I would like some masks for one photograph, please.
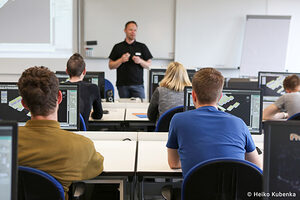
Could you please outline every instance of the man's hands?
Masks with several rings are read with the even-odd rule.
[[[129,61],[130,55],[128,52],[124,54],[123,54],[121,58],[121,62],[124,63]],[[132,59],[136,64],[140,64],[142,60],[139,56],[133,56]]]

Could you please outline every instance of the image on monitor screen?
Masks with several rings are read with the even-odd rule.
[[[17,122],[8,122],[2,121],[0,124],[0,200],[13,200],[17,199],[17,143]]]
[[[252,134],[261,134],[261,128],[262,106],[262,97],[260,89],[253,89],[249,90],[245,89],[229,89],[223,88],[223,94],[221,98],[218,103],[218,110],[229,113],[242,119],[245,123],[249,129]],[[184,94],[184,111],[195,109],[193,102],[191,92],[192,94],[192,87],[185,87]]]
[[[24,126],[26,122],[31,118],[30,112],[24,108],[21,102],[21,96],[19,95],[17,83],[12,83],[2,82],[0,85],[0,95],[1,99],[0,106],[0,120],[13,120],[18,122],[19,126]],[[79,112],[78,114],[79,106],[79,98],[78,85],[74,84],[60,84],[59,89],[61,90],[63,98],[61,103],[59,106],[58,115],[58,119],[63,129],[79,130]]]
[[[263,98],[264,101],[275,101],[281,96],[286,93],[285,92],[283,85],[283,82],[286,77],[293,74],[300,76],[300,73],[294,73],[276,72],[259,72],[258,78],[259,84],[259,88],[263,89],[262,90]]]
[[[166,70],[167,69],[151,69],[149,72],[149,100],[151,99],[152,95],[157,87],[159,87],[160,82],[164,77]],[[190,79],[191,82],[192,80],[192,78],[196,71],[197,70],[192,69],[188,69],[187,72]]]
[[[278,194],[281,193],[286,193],[289,195],[287,199],[297,199],[300,195],[300,175],[299,171],[300,163],[300,131],[300,121],[294,121],[278,122],[280,121],[272,122],[269,121],[264,124],[264,161],[264,182],[264,192],[270,193],[274,192]]]

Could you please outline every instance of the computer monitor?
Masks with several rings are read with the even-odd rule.
[[[95,84],[99,87],[99,91],[102,99],[103,97],[104,99],[105,83],[105,76],[104,72],[88,71],[87,72],[83,80],[83,81],[88,82]],[[60,83],[64,83],[69,81],[69,75],[64,71],[56,71],[56,75],[59,80]]]
[[[0,121],[0,200],[17,200],[17,145],[17,122],[10,122]]]
[[[250,89],[252,90],[244,89],[236,89],[224,88],[222,93],[224,93],[218,103],[218,109],[225,112],[229,113],[242,119],[245,123],[249,129],[252,134],[261,134],[261,130],[262,124],[261,125],[262,117],[262,100],[261,89]],[[184,92],[184,109],[187,110],[195,109],[192,98],[192,87],[186,86]]]
[[[264,72],[260,71],[258,74],[258,78],[259,88],[263,89],[262,90],[263,97],[263,101],[269,101],[273,102],[275,101],[281,96],[286,93],[284,92],[283,82],[286,77],[293,74],[300,76],[300,73],[296,73],[278,72]]]
[[[149,74],[149,100],[151,99],[152,95],[157,87],[158,87],[160,82],[164,77],[166,70],[167,69],[150,69]],[[190,79],[192,82],[192,79],[196,71],[195,69],[187,69],[187,72]]]
[[[279,199],[298,199],[300,195],[300,174],[299,170],[300,166],[300,121],[289,120],[291,121],[268,121],[264,123],[264,157],[263,161],[264,163],[263,170],[264,170],[263,174],[264,192],[270,194],[270,197],[277,197]],[[282,196],[273,196],[275,195],[280,195]],[[284,198],[282,195],[284,192]]]
[[[30,112],[23,107],[21,101],[21,96],[19,95],[17,83],[2,82],[0,85],[0,95],[1,99],[0,104],[0,120],[14,120],[18,122],[20,126],[24,126],[27,120],[31,118]],[[79,120],[79,92],[77,84],[60,84],[59,89],[61,90],[63,99],[59,106],[58,115],[58,120],[61,126],[61,128],[71,130],[79,130],[80,123]]]

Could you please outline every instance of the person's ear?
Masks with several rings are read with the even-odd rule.
[[[194,106],[196,107],[197,104],[198,106],[198,101],[197,96],[194,90],[192,90],[192,95]]]
[[[222,92],[217,102],[218,103],[221,99],[223,95],[223,94]]]
[[[82,73],[84,77],[86,74],[86,68],[85,67]]]
[[[66,70],[66,74],[70,75],[69,74],[67,68]]]
[[[28,106],[25,104],[23,99],[22,97],[21,102],[23,107],[27,110],[29,110]]]
[[[62,93],[59,89],[57,98],[58,106],[62,101]]]

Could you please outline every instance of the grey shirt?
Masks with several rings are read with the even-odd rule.
[[[177,106],[180,106],[184,104],[184,93],[183,91],[179,92],[163,87],[158,87],[154,92],[151,98],[151,100],[148,109],[147,114],[150,121],[157,121],[160,116],[166,111]]]
[[[275,102],[274,103],[278,108],[278,109],[282,110],[286,110],[289,116],[290,117],[295,114],[300,112],[300,93],[298,92],[294,92],[292,93],[287,93],[282,96]]]

